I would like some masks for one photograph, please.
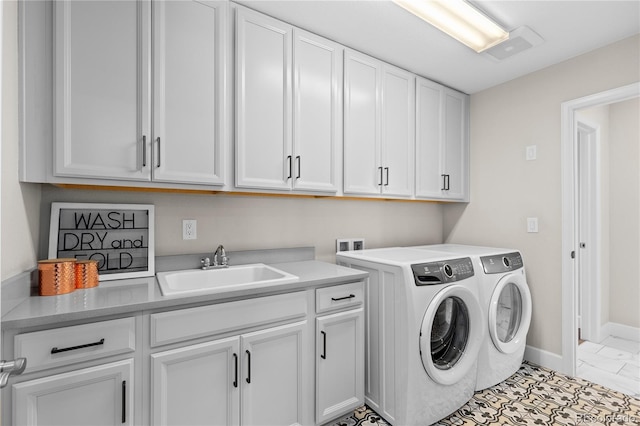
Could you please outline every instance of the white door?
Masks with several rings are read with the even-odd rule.
[[[153,425],[174,425],[179,426],[194,425],[239,425],[239,419],[240,369],[239,360],[239,337],[234,337],[185,347],[158,353],[151,355],[152,387],[151,412]]]
[[[316,422],[321,425],[347,410],[356,408],[364,404],[364,312],[362,308],[316,318]]]
[[[336,193],[338,189],[338,152],[341,140],[341,96],[343,53],[343,47],[330,41],[298,29],[294,30],[294,53],[293,94],[294,98],[293,121],[293,147],[294,158],[293,189]]]
[[[153,41],[154,57],[153,80],[154,106],[153,141],[153,179],[157,181],[219,185],[223,184],[224,146],[223,120],[224,114],[224,43],[228,4],[224,2],[206,1],[154,1],[153,6]]]
[[[293,160],[291,152],[291,73],[292,27],[281,22],[240,7],[236,11],[236,157],[236,186],[248,188],[290,189],[293,175]]]
[[[443,86],[419,77],[416,80],[416,154],[415,163],[416,185],[416,196],[424,198],[443,198],[443,191],[444,177],[441,176],[442,138],[443,117],[442,110]]]
[[[382,193],[388,195],[409,197],[413,195],[414,190],[415,114],[415,76],[408,72],[385,64],[383,68],[382,81],[382,123],[381,164],[383,171]]]
[[[242,372],[241,423],[245,425],[281,426],[302,424],[303,420],[302,400],[304,393],[303,350],[306,321],[294,323],[246,334],[241,337]]]
[[[123,425],[131,425],[134,414],[133,359],[111,363],[14,384],[12,388],[14,397],[13,414],[13,424],[34,426],[39,425],[92,426]]]
[[[125,0],[116,2],[98,1],[55,1],[55,150],[54,175],[61,176],[145,180],[150,180],[150,101],[149,96],[150,4],[144,1]]]
[[[374,59],[350,50],[345,50],[344,102],[344,194],[380,194],[385,172],[380,164],[380,111],[378,99],[381,91],[381,80],[382,66],[380,62]]]
[[[444,145],[445,149],[443,166],[444,184],[447,199],[456,200],[465,200],[468,196],[468,178],[467,174],[468,166],[468,127],[467,120],[468,96],[459,92],[448,89],[444,90]]]

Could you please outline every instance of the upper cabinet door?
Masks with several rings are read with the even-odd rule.
[[[72,176],[135,180],[148,180],[150,176],[150,116],[149,105],[150,3],[146,1],[77,1],[55,1],[55,150],[54,174],[58,176]]]
[[[442,111],[443,97],[443,87],[437,83],[418,77],[416,83],[416,157],[415,161],[416,181],[416,196],[424,198],[444,198],[443,189],[444,178],[441,171],[442,143],[442,129],[443,115]]]
[[[450,89],[425,79],[417,78],[416,125],[416,197],[457,201],[468,201],[468,170],[469,166],[468,127],[468,95]]]
[[[445,146],[444,161],[444,173],[447,177],[446,187],[448,199],[462,201],[468,201],[468,163],[469,159],[468,132],[468,96],[459,92],[449,89],[445,89],[444,94],[444,142]]]
[[[237,187],[254,188],[289,189],[291,185],[290,181],[293,176],[293,159],[291,153],[291,71],[292,27],[281,22],[238,6],[236,13],[236,181]]]
[[[409,72],[385,64],[383,68],[382,107],[382,160],[381,164],[383,171],[382,193],[386,195],[412,197],[414,188],[415,117],[415,76]]]
[[[153,83],[154,105],[153,140],[153,179],[157,181],[216,185],[223,183],[224,149],[224,115],[225,97],[224,86],[226,21],[228,6],[226,2],[200,1],[155,1],[153,5],[153,44],[154,62]]]
[[[341,95],[343,55],[343,47],[330,41],[301,30],[294,29],[294,63],[293,84],[294,104],[293,117],[294,189],[336,193],[338,189],[338,151],[341,144],[341,126],[342,122]]]
[[[374,59],[350,50],[345,50],[344,100],[344,194],[379,194],[381,189],[383,177],[383,169],[380,163],[380,111],[378,99],[380,95],[382,67],[380,62]]]

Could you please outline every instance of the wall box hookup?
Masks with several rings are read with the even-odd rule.
[[[355,250],[364,250],[365,248],[365,242],[364,238],[353,238],[355,239],[351,239],[352,245],[352,249]]]
[[[348,251],[352,250],[352,245],[351,240],[347,239],[337,239],[336,242],[336,252]]]

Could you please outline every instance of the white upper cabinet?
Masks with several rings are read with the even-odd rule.
[[[158,1],[153,3],[153,45],[154,63],[153,86],[154,111],[153,130],[153,158],[151,166],[154,181],[218,185],[223,184],[224,154],[222,141],[225,137],[223,124],[225,104],[224,55],[225,26],[228,8],[224,2],[200,1]]]
[[[138,180],[148,180],[150,176],[149,151],[150,133],[149,62],[150,2],[126,0],[115,2],[77,1],[55,1],[55,126],[54,175],[61,176]]]
[[[468,124],[468,96],[425,79],[418,77],[416,88],[416,197],[457,201],[468,201],[468,163],[469,159]]]
[[[342,121],[341,97],[343,56],[343,47],[330,41],[301,30],[294,29],[294,56],[293,91],[294,99],[293,122],[293,149],[294,165],[293,188],[300,190],[330,192],[338,192],[338,175],[341,171],[338,166],[338,155],[341,147]]]
[[[60,1],[55,4],[56,51],[55,112],[55,176],[217,185],[223,184],[224,151],[225,59],[225,32],[228,4],[224,2],[190,1],[144,1],[125,0],[114,2],[88,1]],[[153,129],[150,123],[153,108]]]
[[[381,165],[383,169],[382,193],[386,195],[412,197],[414,190],[414,152],[415,142],[414,138],[415,126],[415,76],[408,72],[385,64],[383,68],[382,103],[382,140]]]
[[[344,94],[345,98],[344,127],[344,194],[381,194],[390,196],[409,197],[413,195],[414,116],[415,112],[414,90],[415,76],[405,71],[364,55],[351,51],[346,51],[345,59]]]
[[[340,92],[342,48],[334,43],[239,6],[236,15],[236,186],[244,188],[337,192],[337,176],[336,159],[340,135]]]

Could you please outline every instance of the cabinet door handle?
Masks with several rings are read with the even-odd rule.
[[[142,138],[142,168],[145,168],[146,166],[146,135],[143,135]]]
[[[379,181],[378,186],[382,186],[383,184],[383,167],[378,167],[379,173]]]
[[[386,175],[386,184],[385,182],[384,186],[388,186],[389,184],[389,168],[387,167],[383,168],[385,169]]]
[[[235,372],[233,385],[236,389],[238,386],[238,356],[235,352],[233,355],[234,359],[235,369]]]
[[[326,359],[326,333],[325,331],[321,331],[321,333],[323,336],[323,353],[320,355],[322,359]]]
[[[292,177],[292,157],[290,154],[288,157],[287,155],[288,167],[288,174],[287,179],[291,179]]]
[[[246,350],[246,352],[248,359],[248,366],[246,382],[250,384],[251,382],[251,354],[249,350]]]
[[[450,190],[450,175],[448,174],[445,175],[446,183],[446,190]]]
[[[122,381],[122,404],[121,423],[126,423],[126,381]]]
[[[64,348],[59,348],[55,347],[51,349],[51,354],[54,354],[69,351],[81,349],[96,346],[103,345],[105,341],[104,337],[99,341],[82,345],[80,345]]]
[[[296,156],[297,166],[297,174],[296,178],[299,179],[300,179],[301,175],[301,158],[300,156]]]
[[[157,137],[156,142],[157,140],[157,167],[158,169],[161,165],[161,141],[160,137]]]
[[[443,179],[443,184],[441,190],[446,190],[446,174],[441,174],[441,176]]]
[[[342,300],[349,299],[356,297],[355,295],[351,294],[348,296],[337,298],[331,298],[332,301],[338,301]]]

